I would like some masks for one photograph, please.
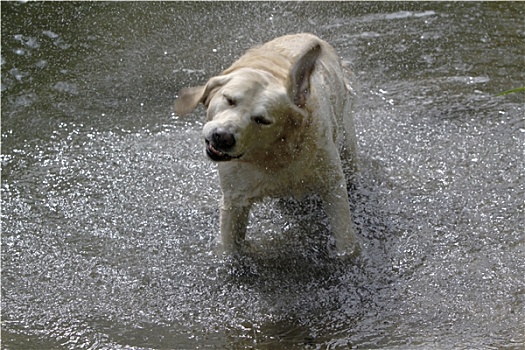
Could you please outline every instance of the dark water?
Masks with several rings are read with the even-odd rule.
[[[498,92],[525,85],[525,5],[521,3],[112,3],[35,3],[1,2],[2,246],[2,349],[521,349],[525,348],[525,268],[524,93],[495,97]],[[327,221],[316,198],[300,203],[261,203],[253,213],[249,230],[250,249],[235,257],[217,254],[219,184],[214,165],[204,158],[201,134],[203,110],[181,119],[170,112],[175,93],[184,86],[200,84],[233,62],[244,50],[281,34],[310,31],[333,43],[343,59],[351,62],[360,83],[356,113],[361,171],[350,194],[355,223],[367,246],[368,258],[362,266],[333,259]]]

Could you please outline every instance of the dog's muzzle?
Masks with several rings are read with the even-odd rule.
[[[223,129],[219,128],[212,132],[209,138],[205,138],[206,146],[206,152],[209,158],[214,161],[228,161],[235,158],[239,158],[243,155],[233,156],[227,153],[235,147],[236,142],[234,134]]]

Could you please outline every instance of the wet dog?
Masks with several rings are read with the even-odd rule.
[[[203,129],[206,153],[211,160],[217,162],[222,193],[220,208],[220,227],[223,246],[228,249],[236,248],[244,239],[251,205],[265,197],[282,197],[291,196],[299,198],[309,194],[317,194],[321,196],[336,242],[336,247],[340,255],[356,256],[361,248],[353,228],[344,169],[354,172],[356,160],[356,138],[351,111],[352,89],[336,52],[328,43],[311,34],[297,34],[277,38],[259,47],[249,50],[220,75],[210,78],[206,85],[182,89],[175,103],[176,114],[185,115],[194,110],[200,102],[207,108],[207,120]]]

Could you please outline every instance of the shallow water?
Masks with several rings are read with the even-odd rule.
[[[497,92],[525,85],[525,5],[518,3],[110,3],[1,3],[2,54],[2,347],[6,349],[336,349],[359,348],[388,349],[521,349],[525,347],[524,95],[519,93],[496,97]],[[251,218],[248,248],[236,257],[217,253],[219,191],[215,166],[203,157],[201,134],[203,109],[181,119],[172,114],[170,105],[181,87],[200,84],[227,66],[246,49],[282,34],[303,31],[314,32],[333,44],[343,59],[350,62],[359,80],[359,102],[355,113],[361,170],[350,193],[354,221],[367,246],[367,257],[360,265],[334,259],[327,221],[316,198],[301,203],[268,201],[258,205]]]

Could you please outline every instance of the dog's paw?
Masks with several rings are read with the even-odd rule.
[[[344,242],[338,241],[336,244],[336,253],[339,258],[345,260],[350,260],[354,261],[364,254],[363,243],[358,239],[347,241],[342,241]]]

